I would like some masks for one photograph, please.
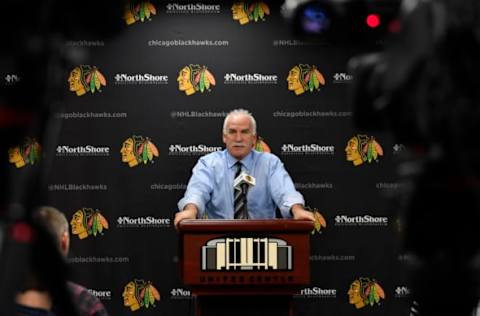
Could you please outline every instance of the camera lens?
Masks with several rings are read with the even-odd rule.
[[[329,29],[331,22],[330,16],[325,8],[318,4],[309,4],[303,8],[300,19],[302,28],[305,33],[310,34],[321,34]]]

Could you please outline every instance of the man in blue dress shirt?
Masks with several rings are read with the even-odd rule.
[[[257,184],[249,190],[247,196],[247,207],[250,219],[270,219],[276,217],[276,208],[278,207],[283,217],[314,221],[314,214],[304,209],[304,197],[296,190],[290,177],[279,158],[272,154],[260,152],[253,149],[257,139],[255,118],[247,111],[242,109],[237,109],[230,112],[225,119],[223,129],[223,141],[226,146],[225,150],[211,153],[200,158],[193,170],[185,195],[178,203],[179,212],[176,214],[174,222],[175,226],[183,219],[203,218],[206,214],[209,219],[234,219],[234,190],[233,183],[237,167],[236,162],[241,162],[242,171],[254,177]]]

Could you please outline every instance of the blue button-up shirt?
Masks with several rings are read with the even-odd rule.
[[[211,153],[200,158],[193,170],[185,195],[178,203],[179,211],[183,209],[189,203],[195,204],[199,210],[198,217],[203,218],[206,211],[208,218],[213,219],[232,219],[234,213],[233,198],[234,190],[233,185],[236,168],[235,163],[238,161],[225,150]],[[273,154],[259,152],[253,149],[241,162],[243,171],[255,178],[256,185],[250,188],[247,195],[247,207],[250,219],[262,219],[275,218],[275,211],[277,206],[285,218],[291,218],[290,208],[295,204],[304,204],[303,196],[296,190],[290,177],[279,158]]]

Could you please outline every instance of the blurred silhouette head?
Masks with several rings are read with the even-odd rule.
[[[69,249],[70,243],[68,221],[64,214],[57,209],[51,206],[43,206],[35,210],[33,214],[33,218],[37,223],[41,225],[57,240],[58,244],[58,248],[62,255],[67,256]]]

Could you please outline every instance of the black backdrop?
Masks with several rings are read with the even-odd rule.
[[[98,91],[79,96],[69,90],[67,79],[77,64],[70,64],[63,74],[65,84],[63,102],[51,121],[59,127],[55,147],[44,149],[43,158],[54,161],[48,177],[49,203],[63,211],[70,221],[77,210],[88,207],[97,210],[107,219],[109,226],[102,234],[81,239],[73,234],[69,259],[73,280],[84,285],[105,304],[111,315],[131,315],[131,311],[123,305],[122,293],[126,284],[135,279],[151,281],[162,297],[155,307],[139,309],[135,314],[186,315],[193,310],[190,291],[177,277],[177,235],[172,225],[177,202],[182,196],[196,159],[215,147],[222,147],[221,129],[225,113],[236,108],[244,108],[252,112],[258,122],[258,131],[273,152],[281,158],[308,205],[319,209],[327,220],[327,227],[311,237],[311,262],[312,282],[295,299],[299,315],[367,315],[406,315],[409,290],[402,268],[406,256],[401,251],[401,226],[398,207],[384,198],[400,188],[393,173],[398,148],[388,133],[359,130],[353,126],[352,111],[347,102],[348,89],[352,82],[345,65],[351,57],[370,49],[380,49],[380,45],[367,46],[352,44],[336,45],[326,41],[305,41],[293,35],[289,24],[281,17],[279,4],[269,4],[270,13],[261,21],[241,25],[231,17],[231,4],[214,5],[207,3],[152,2],[157,11],[151,20],[124,26],[125,30],[115,38],[72,38],[65,41],[65,50],[83,57],[81,63],[97,67],[106,79],[107,84]],[[384,154],[378,161],[357,166],[346,160],[345,150],[348,140],[359,133],[374,136],[383,148]],[[180,70],[190,64],[206,65],[217,81],[210,91],[186,96],[178,87],[177,78]],[[121,160],[120,150],[124,141],[133,135],[149,137],[159,150],[159,157],[154,157],[152,162],[131,168]],[[378,304],[358,310],[348,302],[347,292],[351,283],[359,277],[375,278],[387,295]],[[327,81],[319,91],[307,92],[297,96],[286,87],[289,70],[299,64],[315,65]],[[259,74],[276,76],[276,81],[227,82],[226,74]],[[121,81],[123,76],[145,75],[168,76],[168,82]],[[310,145],[333,146],[334,152],[309,151]],[[107,148],[105,153],[85,153],[89,146]],[[35,165],[17,169],[13,172],[28,173]]]

